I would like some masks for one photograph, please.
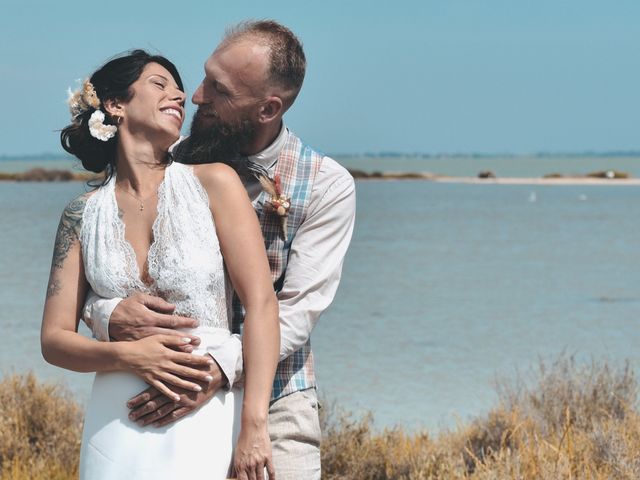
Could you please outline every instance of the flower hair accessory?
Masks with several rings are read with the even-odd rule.
[[[287,219],[291,205],[291,199],[283,194],[280,175],[275,173],[273,180],[261,174],[258,178],[265,192],[271,195],[272,199],[265,204],[268,208],[275,212],[280,217],[281,229],[281,233],[285,242],[288,238]]]
[[[87,79],[82,83],[82,87],[72,92],[70,88],[68,90],[69,97],[67,102],[69,106],[73,122],[81,115],[86,112],[91,108],[98,110],[100,107],[101,103],[91,82]]]
[[[104,125],[105,115],[101,110],[94,111],[89,120],[88,123],[90,134],[95,138],[105,142],[114,137],[117,131],[117,127],[114,125]]]
[[[114,125],[104,125],[105,115],[100,109],[101,103],[91,82],[87,78],[82,84],[80,88],[75,91],[68,90],[69,95],[68,102],[73,123],[79,123],[78,118],[91,109],[95,110],[88,121],[88,125],[91,136],[97,139],[105,142],[114,137],[118,128]]]

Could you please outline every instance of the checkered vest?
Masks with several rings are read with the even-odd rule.
[[[291,197],[291,206],[288,217],[288,233],[286,241],[282,237],[280,219],[276,213],[263,208],[265,203],[270,197],[264,190],[255,201],[254,206],[258,215],[264,238],[275,291],[279,292],[283,286],[292,242],[300,225],[304,222],[315,177],[321,165],[323,156],[306,145],[289,131],[288,137],[275,165],[275,174],[280,174],[284,196]],[[288,394],[316,386],[312,351],[309,340],[301,348],[279,363],[275,377],[272,395],[272,401]],[[244,318],[244,310],[237,296],[233,297],[233,331],[237,333]]]

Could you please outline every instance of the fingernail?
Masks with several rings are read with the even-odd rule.
[[[210,359],[207,361],[208,366],[209,365],[213,365],[214,363],[214,361]]]
[[[195,385],[193,388],[194,391],[198,392],[202,391],[202,389],[199,385]]]
[[[174,399],[175,402],[179,402],[180,400],[180,396],[178,395],[174,395],[173,399]]]
[[[182,341],[186,343],[191,343],[191,339],[189,338],[184,337],[183,339],[182,337]]]
[[[207,375],[205,378],[205,380],[209,382],[213,380],[213,377],[211,375]]]

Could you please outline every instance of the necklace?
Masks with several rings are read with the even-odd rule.
[[[148,200],[154,196],[157,192],[155,192],[143,199],[142,199],[138,197],[132,193],[126,190],[125,190],[118,185],[116,183],[116,188],[118,188],[124,193],[125,193],[129,195],[136,200],[139,204],[139,210],[140,212],[144,211],[144,202]]]

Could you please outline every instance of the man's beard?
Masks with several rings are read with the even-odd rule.
[[[247,147],[255,139],[255,125],[245,116],[241,116],[238,120],[231,122],[226,122],[220,119],[217,115],[205,117],[200,107],[196,112],[192,121],[189,142],[191,158],[191,162],[196,164],[218,162],[229,162],[238,156],[240,151]]]

